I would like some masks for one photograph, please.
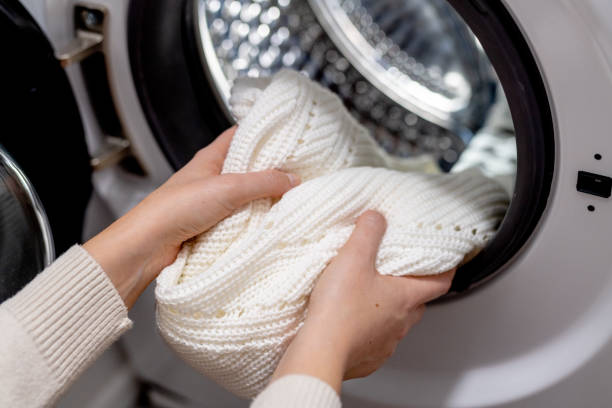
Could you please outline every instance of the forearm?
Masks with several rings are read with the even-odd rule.
[[[85,369],[92,362],[131,325],[127,315],[127,309],[111,282],[97,263],[83,248],[75,246],[44,271],[14,297],[0,305],[0,329],[3,333],[0,337],[0,378],[7,379],[0,382],[0,406],[50,406],[57,398]]]

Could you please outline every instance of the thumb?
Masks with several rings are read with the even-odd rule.
[[[358,219],[355,227],[349,239],[342,249],[339,251],[339,255],[346,256],[350,258],[364,260],[374,265],[378,250],[386,229],[386,220],[381,214],[375,211],[365,211]]]
[[[234,209],[239,208],[251,201],[262,198],[271,197],[278,197],[282,195],[292,188],[300,184],[300,179],[297,175],[276,170],[267,170],[267,171],[238,174],[225,174],[220,176],[220,182],[226,187],[223,191],[221,199],[227,207]]]

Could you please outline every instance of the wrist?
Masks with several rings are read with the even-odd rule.
[[[308,375],[319,379],[329,384],[339,395],[346,368],[348,349],[340,340],[338,336],[333,336],[328,328],[317,325],[307,321],[300,330],[288,348],[280,362],[273,376],[273,381],[285,375],[296,374]]]
[[[151,280],[150,276],[153,262],[150,244],[143,235],[133,228],[130,223],[122,219],[117,221],[100,233],[82,245],[100,265],[111,281],[127,307],[131,308],[139,296]]]
[[[328,313],[319,313],[315,314],[309,314],[306,319],[303,326],[298,334],[304,336],[310,344],[317,342],[326,345],[334,350],[335,356],[342,363],[345,368],[349,361],[352,348],[353,337],[349,332],[345,326],[339,323],[351,318],[350,316],[333,316]]]

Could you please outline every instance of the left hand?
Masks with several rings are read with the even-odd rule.
[[[242,174],[220,174],[236,127],[233,127],[222,134],[209,146],[199,151],[191,161],[133,209],[102,232],[82,246],[97,260],[118,290],[127,306],[131,308],[139,296],[164,268],[174,261],[184,241],[204,232],[252,200],[268,197],[277,197],[299,184],[299,177],[276,170]]]

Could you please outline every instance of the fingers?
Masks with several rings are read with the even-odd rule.
[[[235,133],[237,129],[237,125],[235,125],[228,129],[227,129],[220,135],[208,146],[204,150],[210,154],[216,157],[220,156],[224,158],[227,154],[232,140]]]
[[[226,130],[220,135],[210,144],[206,147],[200,150],[194,157],[188,165],[195,168],[196,171],[204,172],[208,170],[218,174],[221,170],[233,137],[237,129],[237,125]]]
[[[222,187],[222,193],[219,198],[225,206],[231,210],[237,209],[251,201],[262,198],[271,197],[278,197],[282,195],[292,188],[300,184],[299,176],[275,170],[270,170],[266,171],[241,174],[225,174],[219,177],[219,182]]]
[[[398,278],[402,281],[401,282],[412,301],[418,304],[426,303],[435,299],[447,293],[451,286],[456,270],[456,268],[443,274],[427,276],[411,276]]]
[[[386,222],[384,218],[380,213],[373,211],[367,211],[358,218],[355,228],[345,246],[340,250],[339,255],[347,255],[374,264],[378,250],[386,229]]]

